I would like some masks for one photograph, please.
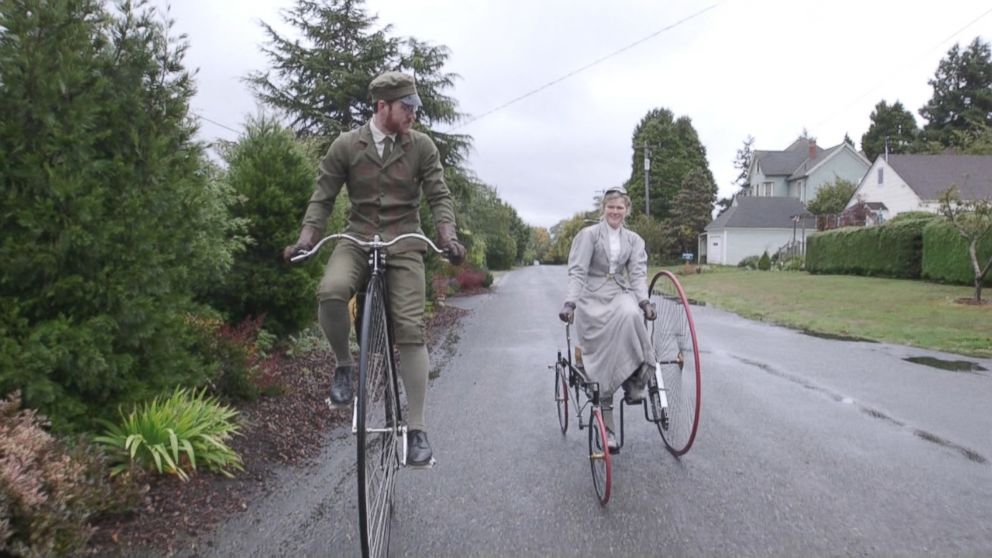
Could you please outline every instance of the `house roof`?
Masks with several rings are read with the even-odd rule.
[[[783,151],[755,150],[754,159],[766,176],[789,176],[796,172],[808,158],[810,143],[808,139],[799,138]],[[821,160],[827,150],[815,145],[816,154],[815,161]],[[806,165],[810,168],[816,165]]]
[[[790,197],[761,197],[748,196],[736,198],[734,204],[726,211],[704,228],[709,231],[727,228],[793,228],[792,217],[806,213],[806,208],[799,199]]]
[[[814,169],[836,153],[844,149],[844,142],[836,146],[826,149],[817,148],[817,156],[813,159],[805,158],[789,177],[789,180],[801,178],[808,175]]]
[[[966,155],[889,155],[887,160],[888,164],[922,200],[936,200],[952,185],[956,185],[961,199],[966,200],[985,199],[992,198],[992,156]]]

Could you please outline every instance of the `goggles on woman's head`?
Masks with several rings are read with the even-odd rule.
[[[604,197],[609,196],[613,194],[617,194],[626,196],[628,193],[625,187],[621,186],[615,186],[617,187],[612,187],[608,189],[604,192]]]

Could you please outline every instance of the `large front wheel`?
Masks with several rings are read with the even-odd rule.
[[[362,553],[364,557],[386,556],[388,551],[395,479],[400,463],[399,452],[399,414],[396,377],[391,342],[387,326],[385,293],[380,278],[375,276],[370,279],[363,307],[359,364],[359,384],[356,405],[358,501]]]
[[[650,288],[651,301],[656,304],[657,318],[650,325],[656,365],[649,378],[649,394],[648,407],[667,448],[673,455],[683,455],[692,447],[698,428],[701,402],[700,383],[700,357],[695,328],[689,304],[681,285],[675,276],[667,271],[661,271],[653,277]]]

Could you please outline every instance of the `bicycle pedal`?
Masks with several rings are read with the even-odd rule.
[[[337,404],[333,403],[329,397],[324,399],[324,401],[327,406],[330,410],[334,410],[345,409],[351,406],[351,401],[341,404]]]
[[[432,457],[428,463],[419,465],[411,464],[407,464],[406,467],[410,469],[417,470],[426,470],[431,469],[436,465],[436,460]]]

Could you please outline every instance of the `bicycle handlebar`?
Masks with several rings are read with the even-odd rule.
[[[346,239],[366,248],[379,249],[386,248],[404,239],[413,238],[420,240],[428,245],[435,252],[442,255],[446,255],[446,251],[439,248],[427,237],[418,233],[406,233],[398,236],[389,241],[382,241],[378,235],[374,235],[373,240],[369,241],[353,236],[347,233],[339,233],[329,235],[320,240],[314,247],[307,251],[302,251],[291,257],[290,261],[295,263],[307,259],[317,253],[324,243],[330,240],[339,239]]]

